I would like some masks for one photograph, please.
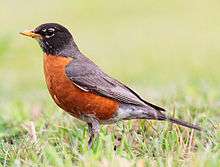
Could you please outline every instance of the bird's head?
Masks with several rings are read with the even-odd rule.
[[[41,47],[46,54],[50,54],[55,55],[60,53],[61,51],[66,49],[67,48],[75,47],[77,50],[77,47],[74,42],[71,34],[68,30],[68,29],[61,25],[56,23],[45,23],[35,28],[34,30],[21,32],[20,34],[31,37],[37,40],[39,43]]]

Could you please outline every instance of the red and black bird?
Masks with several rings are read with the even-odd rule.
[[[47,23],[39,26],[33,30],[23,32],[20,34],[34,38],[38,41],[44,53],[44,70],[47,86],[53,99],[58,106],[73,116],[88,123],[89,128],[90,138],[88,144],[91,147],[94,135],[99,133],[99,128],[100,124],[108,124],[123,120],[136,119],[142,119],[168,121],[190,128],[201,130],[199,126],[191,124],[181,120],[168,116],[163,112],[166,110],[148,102],[143,99],[135,92],[127,86],[103,72],[100,68],[83,54],[78,48],[70,32],[62,25],[55,23]]]

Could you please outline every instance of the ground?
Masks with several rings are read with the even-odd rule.
[[[63,1],[53,0],[46,1],[40,0],[27,2],[22,0],[17,3],[13,1],[2,1],[0,8],[1,13],[0,44],[0,166],[7,166],[124,166],[187,166],[207,166],[214,167],[220,166],[220,81],[219,68],[220,56],[220,3],[214,0],[196,1],[175,1],[171,0],[165,1],[142,0],[137,2],[133,1],[103,1],[99,0],[89,1],[71,0]],[[42,65],[42,53],[37,43],[33,40],[19,36],[19,31],[32,28],[44,22],[58,22],[64,24],[73,32],[75,40],[83,52],[109,74],[122,81],[134,89],[147,100],[166,108],[168,114],[187,121],[199,124],[207,130],[201,133],[165,122],[148,121],[140,120],[121,122],[115,125],[102,126],[100,134],[91,150],[87,149],[88,134],[86,124],[69,116],[56,106],[49,95],[44,80]]]

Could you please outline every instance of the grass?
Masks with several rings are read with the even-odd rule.
[[[92,1],[68,0],[64,2],[56,0],[45,1],[41,0],[28,2],[21,0],[19,4],[12,1],[2,1],[0,8],[1,13],[0,18],[2,24],[0,30],[0,85],[0,166],[120,166],[192,166],[216,167],[220,165],[220,116],[219,112],[220,104],[220,86],[219,66],[220,56],[219,1],[213,1],[193,2],[188,0],[184,1],[151,1],[153,0],[135,2],[130,0],[125,1],[106,1],[96,0]],[[187,121],[198,123],[208,131],[201,133],[170,124],[166,122],[146,121],[135,121],[120,122],[116,125],[102,126],[100,135],[91,150],[87,149],[88,134],[86,124],[71,117],[56,106],[49,96],[43,77],[41,52],[36,42],[19,36],[18,32],[28,28],[32,28],[43,22],[59,22],[67,26],[72,31],[77,42],[82,51],[98,64],[106,72],[128,84],[148,100],[165,107],[169,114]],[[33,123],[35,127],[37,140],[33,137],[31,132]]]

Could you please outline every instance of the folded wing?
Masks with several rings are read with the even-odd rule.
[[[136,93],[131,89],[118,81],[112,78],[106,74],[97,66],[90,60],[86,58],[82,58],[84,59],[75,59],[70,62],[66,67],[66,74],[67,76],[73,83],[74,84],[80,88],[85,91],[90,91],[98,94],[102,96],[108,97],[116,100],[122,103],[130,104],[140,106],[149,106],[159,111],[164,111],[166,110],[162,108],[148,102],[144,100]]]

